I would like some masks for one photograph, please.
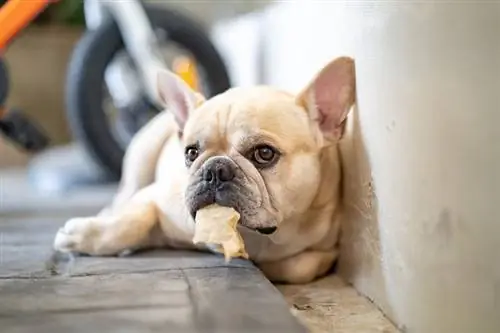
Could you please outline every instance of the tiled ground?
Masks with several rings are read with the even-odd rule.
[[[292,311],[307,328],[308,326],[310,333],[324,333],[328,332],[343,333],[368,333],[372,332],[395,333],[399,332],[396,328],[369,300],[362,296],[351,286],[346,284],[342,279],[335,275],[331,275],[315,282],[302,286],[286,285],[278,286],[278,289],[284,294],[286,299],[291,306]]]
[[[90,214],[98,210],[112,195],[113,187],[83,190],[61,195],[36,192],[27,182],[23,172],[0,172],[0,325],[2,333],[18,332],[157,332],[305,332],[299,321],[312,333],[335,332],[397,332],[393,325],[367,300],[334,275],[305,286],[277,286],[285,298],[248,261],[236,260],[227,267],[219,257],[197,253],[160,251],[122,258],[98,258],[80,257],[73,260],[63,256],[53,256],[50,247],[55,231],[69,216]]]
[[[279,292],[250,262],[238,259],[226,266],[222,257],[202,253],[171,251],[148,252],[130,257],[112,258],[69,257],[53,254],[50,246],[54,233],[64,220],[60,217],[44,218],[23,217],[13,218],[3,217],[0,223],[0,323],[1,333],[20,332],[165,332],[286,332],[307,332],[292,315],[286,303]]]

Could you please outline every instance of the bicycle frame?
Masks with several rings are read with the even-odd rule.
[[[95,29],[111,18],[117,23],[128,54],[133,59],[133,65],[126,56],[118,57],[109,65],[105,75],[106,85],[116,106],[126,106],[132,103],[145,93],[151,102],[160,109],[164,108],[157,92],[157,78],[158,70],[167,67],[161,55],[155,32],[143,7],[141,0],[114,1],[96,0],[85,0],[84,4],[85,18],[87,29],[91,30]],[[10,0],[0,8],[0,53],[4,50],[15,37],[22,30],[41,12],[50,4],[59,0]],[[178,62],[177,73],[194,89],[197,85],[197,79],[196,70],[192,61],[184,59]],[[137,82],[137,71],[141,82]]]
[[[167,67],[161,55],[157,41],[156,35],[140,0],[116,1],[85,0],[84,6],[86,23],[89,30],[95,29],[109,19],[113,19],[117,23],[128,54],[134,60],[132,65],[126,57],[118,57],[109,65],[105,75],[106,84],[116,106],[129,104],[144,91],[151,102],[160,109],[164,108],[157,92],[157,80],[158,70]],[[139,76],[142,84],[138,83],[135,72],[139,72]]]
[[[116,107],[133,105],[146,94],[150,102],[160,110],[164,108],[157,92],[157,76],[159,70],[168,69],[161,55],[155,32],[140,0],[115,1],[103,0],[85,0],[84,4],[85,18],[87,29],[92,30],[96,29],[110,19],[116,22],[125,46],[126,53],[113,59],[106,70],[104,79]],[[59,0],[9,0],[0,9],[0,57],[11,42],[20,32],[48,6]],[[28,118],[18,112],[10,114],[9,123],[19,126],[15,131],[8,133],[11,139],[21,144],[27,149],[39,149],[46,145],[46,139],[41,131],[31,124]],[[174,63],[174,71],[194,89],[198,86],[198,77],[195,63],[187,57],[180,57]],[[8,110],[4,105],[0,105],[0,125],[5,123]]]
[[[38,127],[34,125],[30,119],[17,110],[11,110],[4,105],[7,92],[3,91],[0,103],[0,133],[12,141],[18,144],[26,150],[33,151],[40,150],[46,147],[48,142],[48,138]],[[0,57],[15,36],[21,31],[42,11],[54,0],[33,0],[29,1],[17,0],[10,0],[0,7]],[[5,80],[6,75],[4,67],[1,74]],[[6,87],[1,88],[8,90],[8,81]]]
[[[42,11],[51,3],[58,1],[56,0],[10,0],[0,8],[0,51],[3,51],[17,34],[21,31]]]

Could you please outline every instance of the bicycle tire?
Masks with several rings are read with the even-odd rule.
[[[68,67],[66,97],[66,109],[70,128],[76,140],[81,143],[94,162],[109,176],[110,180],[117,180],[121,177],[122,162],[125,150],[111,132],[103,107],[103,93],[102,89],[105,69],[112,59],[119,51],[124,49],[123,41],[117,24],[110,20],[95,30],[87,31],[75,47]],[[209,97],[225,91],[230,87],[230,82],[226,67],[220,55],[202,27],[187,17],[175,11],[169,9],[146,5],[145,10],[154,28],[164,29],[168,35],[168,40],[191,52],[198,64],[206,73],[206,82],[209,93]]]

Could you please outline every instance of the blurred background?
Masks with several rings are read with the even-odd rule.
[[[95,30],[92,26],[95,14],[87,14],[85,5],[93,1],[62,0],[50,5],[16,36],[6,49],[4,61],[8,70],[10,87],[7,105],[19,109],[38,123],[51,139],[51,148],[36,156],[22,152],[4,140],[0,141],[0,168],[22,170],[32,186],[40,192],[58,194],[84,186],[114,183],[119,179],[123,154],[132,137],[149,119],[160,111],[147,94],[147,87],[137,87],[138,72],[130,52],[122,43],[123,29],[104,25]],[[348,13],[357,7],[344,2],[251,0],[243,1],[183,1],[143,1],[150,16],[162,58],[167,66],[208,97],[234,86],[268,84],[296,92],[324,65],[336,56],[353,54],[358,32],[349,29],[353,22]],[[135,74],[126,78],[116,76],[112,89],[104,78],[112,75],[111,63],[124,67]],[[127,88],[121,94],[128,101],[118,100],[116,92],[121,86]]]
[[[20,108],[26,113],[34,117],[49,134],[53,145],[63,145],[69,143],[72,139],[72,135],[68,125],[64,102],[66,72],[71,55],[76,44],[82,36],[85,30],[83,7],[83,2],[78,0],[63,0],[51,6],[38,16],[33,23],[22,32],[10,46],[5,54],[5,60],[8,65],[11,82],[11,87],[8,103]],[[233,1],[172,1],[146,0],[145,3],[152,3],[156,6],[164,6],[186,14],[209,31],[219,22],[265,7],[270,1],[259,0]],[[4,140],[0,140],[0,168],[15,167],[26,167],[31,156],[20,151]],[[0,4],[6,3],[2,0]]]

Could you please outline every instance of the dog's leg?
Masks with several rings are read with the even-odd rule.
[[[70,219],[57,233],[54,243],[54,249],[63,252],[75,252],[93,255],[115,255],[125,250],[132,249],[134,250],[139,248],[148,246],[153,238],[152,231],[158,224],[158,215],[157,208],[154,198],[154,184],[139,191],[125,204],[110,214],[101,216]]]
[[[153,183],[155,178],[156,166],[163,147],[169,138],[177,132],[177,126],[172,115],[169,112],[165,111],[158,115],[142,128],[138,132],[132,140],[128,148],[124,157],[122,177],[120,181],[120,185],[111,205],[101,212],[101,215],[105,215],[110,214],[111,210],[125,202],[141,189]]]
[[[316,251],[312,250],[303,252],[291,257],[278,261],[261,263],[257,264],[269,280],[276,282],[299,284],[307,283],[326,274],[333,264],[338,255],[337,250],[325,251]]]

